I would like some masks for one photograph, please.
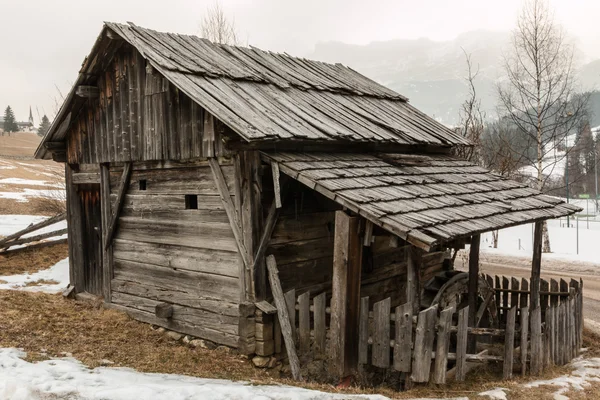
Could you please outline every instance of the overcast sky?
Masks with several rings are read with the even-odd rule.
[[[195,34],[203,14],[213,0],[0,0],[0,108],[2,112],[8,103],[12,106],[19,120],[26,120],[30,104],[37,124],[39,113],[54,114],[58,88],[65,94],[76,77],[78,69],[100,31],[103,21],[125,22],[132,21],[141,26],[173,32]],[[358,44],[401,38],[412,39],[425,37],[437,40],[451,40],[461,33],[481,29],[508,31],[512,28],[521,6],[521,0],[309,0],[298,1],[278,0],[221,0],[223,7],[229,15],[234,16],[242,40],[260,48],[287,52],[296,55],[308,55],[317,42],[336,41]],[[588,58],[600,58],[600,0],[551,0],[557,19],[579,43],[581,49]]]

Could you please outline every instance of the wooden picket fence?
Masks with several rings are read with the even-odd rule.
[[[371,309],[368,297],[363,297],[360,302],[358,363],[403,372],[414,382],[443,384],[449,379],[464,380],[469,368],[478,363],[503,363],[503,377],[510,380],[515,369],[524,375],[528,371],[533,375],[537,375],[550,365],[563,365],[576,357],[581,346],[583,327],[583,283],[577,280],[541,282],[540,308],[530,310],[529,281],[503,277],[492,277],[485,275],[486,279],[494,289],[499,326],[486,328],[468,326],[469,306],[456,310],[451,307],[440,309],[436,304],[415,314],[411,302],[392,308],[390,298],[374,303]],[[295,341],[300,356],[305,360],[309,356],[327,356],[327,337],[330,310],[326,293],[312,297],[309,291],[296,297],[294,289],[284,294]],[[488,349],[474,354],[467,353],[468,343],[472,337],[488,337],[492,345],[497,344],[495,354]],[[275,329],[275,352],[281,351],[281,334],[277,323]]]

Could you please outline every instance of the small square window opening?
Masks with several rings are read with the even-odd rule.
[[[185,195],[185,208],[188,209],[198,209],[198,196],[196,195]]]
[[[139,190],[144,191],[146,190],[147,186],[147,182],[144,178],[143,180],[139,180]]]

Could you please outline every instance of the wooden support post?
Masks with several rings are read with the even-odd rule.
[[[422,264],[422,254],[421,250],[413,246],[410,246],[407,251],[407,272],[406,295],[406,302],[413,304],[413,314],[415,315],[419,313],[420,309],[420,267]]]
[[[71,285],[75,287],[75,293],[83,291],[84,283],[84,277],[83,268],[84,268],[82,211],[81,202],[77,193],[76,187],[72,182],[73,168],[70,164],[65,164],[66,189],[68,234],[69,252],[69,273]]]
[[[264,256],[279,216],[279,210],[276,206],[275,200],[271,206],[265,222],[263,233],[253,261],[252,269],[254,273],[256,296],[257,300],[262,300],[266,295],[266,278]]]
[[[104,249],[106,250],[112,244],[112,240],[116,231],[118,223],[119,216],[123,206],[125,198],[126,193],[129,186],[131,176],[132,168],[132,162],[127,162],[124,167],[120,182],[117,191],[117,198],[115,204],[114,210],[112,210],[110,222],[106,236],[104,244]]]
[[[543,369],[543,357],[542,335],[541,320],[541,309],[538,307],[531,311],[531,318],[530,322],[531,326],[530,328],[531,332],[531,374],[535,376],[540,374]]]
[[[467,306],[459,311],[459,316],[457,330],[456,363],[456,381],[464,381],[466,376],[466,364],[467,342],[468,320],[468,315],[469,311]]]
[[[541,258],[542,254],[542,233],[543,221],[538,221],[535,223],[534,234],[533,252],[531,278],[530,284],[531,296],[530,302],[531,306],[530,309],[534,310],[540,306],[540,298],[539,294],[540,290]]]
[[[276,261],[274,255],[268,256],[266,261],[271,288],[278,312],[277,313],[287,351],[293,378],[298,381],[302,379],[300,371],[300,363],[297,355],[288,313],[288,309],[285,301],[279,278]]]
[[[359,232],[359,217],[351,217],[342,211],[336,211],[333,266],[331,313],[331,349],[330,372],[334,375],[341,377],[345,376],[358,366],[358,338],[362,249]]]
[[[273,161],[271,164],[273,180],[274,192],[274,199],[277,209],[280,209],[282,206],[281,192],[280,181],[280,174],[279,165],[277,162]]]
[[[478,294],[479,264],[480,242],[481,240],[480,235],[475,235],[471,238],[469,258],[469,269],[468,292],[469,318],[469,327],[475,327],[476,323],[476,315],[478,308],[477,306]],[[471,335],[468,341],[468,353],[472,354],[476,354],[477,336]]]
[[[111,303],[111,283],[113,276],[113,254],[112,243],[108,243],[108,232],[112,213],[111,209],[110,188],[110,172],[108,164],[100,164],[100,191],[101,205],[101,221],[102,243],[103,253],[102,257],[103,279],[103,293],[105,303]]]
[[[370,220],[365,220],[365,227],[364,240],[363,245],[369,247],[367,246],[371,246],[373,238],[373,224]]]

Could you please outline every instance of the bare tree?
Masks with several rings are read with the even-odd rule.
[[[478,98],[475,86],[475,80],[479,73],[479,66],[475,69],[472,63],[471,54],[462,49],[465,55],[467,70],[467,76],[465,79],[469,92],[468,97],[462,105],[459,112],[460,116],[460,124],[459,126],[462,136],[469,140],[472,146],[464,146],[458,147],[455,151],[457,156],[466,160],[479,164],[481,163],[481,138],[484,128],[484,115],[481,110],[481,102]]]
[[[507,81],[497,87],[502,110],[513,122],[535,150],[533,154],[523,153],[523,157],[536,171],[536,188],[543,191],[546,180],[562,157],[566,156],[568,149],[560,156],[547,159],[547,155],[556,154],[557,145],[563,141],[579,123],[587,108],[587,96],[576,96],[576,85],[574,77],[574,48],[567,43],[564,32],[555,22],[546,0],[527,0],[512,35],[510,52],[504,57],[504,66]],[[546,222],[543,226],[543,252],[551,252]]]
[[[214,42],[229,45],[238,45],[238,35],[235,26],[235,21],[233,18],[229,19],[218,0],[213,5],[208,7],[206,13],[201,22],[200,27],[200,33],[202,37]]]

